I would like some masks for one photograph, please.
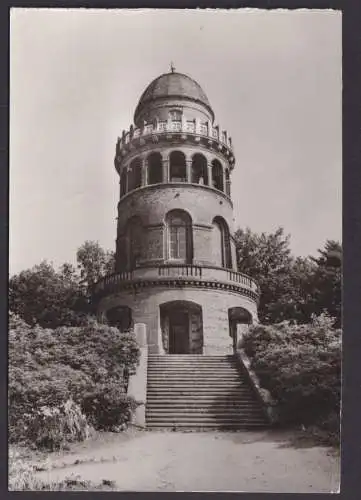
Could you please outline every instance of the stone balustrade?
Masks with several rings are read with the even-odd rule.
[[[154,266],[142,267],[137,268],[132,271],[121,272],[106,276],[98,281],[95,285],[93,291],[94,297],[103,296],[114,293],[123,288],[137,284],[137,286],[153,286],[167,282],[176,286],[183,283],[190,286],[194,285],[213,288],[229,288],[244,295],[247,295],[254,300],[258,300],[259,294],[258,285],[253,279],[246,275],[232,270],[209,266],[177,264],[166,264]]]
[[[202,136],[218,142],[229,150],[230,154],[233,152],[232,139],[227,136],[227,132],[221,130],[218,126],[213,127],[210,123],[206,124],[195,121],[184,120],[180,121],[169,121],[159,121],[155,123],[145,123],[142,128],[138,128],[131,126],[128,132],[123,131],[122,137],[118,138],[116,153],[121,154],[122,149],[129,145],[133,140],[154,134],[180,133],[191,134],[198,136]]]

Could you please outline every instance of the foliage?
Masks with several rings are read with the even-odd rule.
[[[326,314],[317,317],[313,316],[311,324],[296,325],[285,322],[269,326],[261,325],[252,326],[244,336],[244,348],[246,353],[252,361],[252,369],[257,373],[262,387],[270,391],[272,395],[278,403],[281,422],[286,423],[295,423],[307,425],[321,425],[330,433],[338,434],[341,388],[341,330],[333,328],[334,320]]]
[[[54,330],[44,329],[39,326],[31,327],[12,313],[10,317],[9,346],[9,432],[11,441],[32,440],[45,443],[45,437],[34,439],[41,427],[48,429],[49,442],[56,442],[59,438],[55,436],[51,426],[58,419],[66,417],[64,404],[70,399],[80,406],[87,417],[98,428],[102,428],[102,421],[97,420],[89,404],[89,394],[100,394],[111,381],[122,395],[117,398],[113,395],[109,405],[118,403],[122,399],[121,408],[113,408],[113,412],[125,413],[122,422],[127,421],[132,402],[124,395],[125,371],[134,371],[138,362],[139,350],[132,332],[122,333],[116,328],[105,325],[100,325],[93,320],[80,327],[60,327]],[[83,404],[87,396],[86,409]],[[44,427],[44,421],[50,425]]]
[[[84,412],[89,416],[90,420],[96,429],[100,429],[110,431],[115,431],[124,430],[130,421],[132,413],[135,409],[137,405],[134,400],[126,395],[124,388],[120,386],[118,381],[113,380],[109,380],[101,384],[97,384],[94,389],[86,393],[82,400],[82,407]]]
[[[79,326],[87,322],[86,316],[93,313],[90,293],[91,287],[98,279],[107,274],[114,272],[114,253],[101,248],[98,242],[86,241],[77,251],[78,270],[69,263],[65,263],[56,271],[51,263],[44,261],[30,269],[25,270],[11,277],[9,281],[9,308],[31,325],[38,324],[45,328],[56,328],[60,326]]]
[[[44,448],[53,450],[62,448],[66,443],[74,441],[82,441],[88,438],[90,433],[90,427],[85,416],[82,412],[81,407],[69,398],[67,401],[59,406],[43,406],[23,415],[24,418],[26,438],[38,448]]]
[[[78,476],[73,475],[60,481],[50,480],[44,481],[36,476],[37,467],[12,446],[10,445],[8,457],[8,489],[11,491],[68,491],[113,490],[115,486],[114,482],[107,480],[103,480],[102,483],[98,484],[83,480]]]
[[[77,260],[80,271],[81,284],[82,284],[86,291],[89,291],[94,284],[102,277],[114,272],[115,260],[114,252],[106,251],[100,246],[98,242],[90,241],[85,241],[83,245],[77,250]]]
[[[341,326],[341,273],[342,251],[341,246],[337,241],[327,240],[324,249],[319,250],[319,258],[310,257],[304,258],[292,256],[290,248],[290,238],[284,234],[284,230],[280,227],[273,233],[254,233],[248,228],[244,230],[238,230],[235,235],[239,271],[251,276],[259,283],[261,294],[258,312],[260,321],[265,324],[272,324],[281,322],[285,320],[292,320],[299,323],[310,323],[312,314],[320,314],[325,310],[336,319],[337,326]]]
[[[87,300],[82,294],[77,280],[70,265],[66,263],[58,273],[51,264],[45,261],[29,269],[21,272],[17,275],[12,276],[9,281],[9,309],[18,315],[30,325],[38,324],[45,328],[55,328],[61,325],[79,325],[83,323],[88,310]]]

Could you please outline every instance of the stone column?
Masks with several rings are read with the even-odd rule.
[[[141,174],[141,185],[144,186],[148,185],[148,161],[144,158],[142,159]]]
[[[230,198],[231,194],[231,187],[230,176],[229,171],[227,176],[227,173],[225,177],[226,181],[225,190],[226,193]]]
[[[169,161],[168,156],[162,156],[162,171],[163,183],[168,183],[169,181]]]
[[[208,170],[208,185],[212,187],[213,187],[212,170],[212,164],[210,163],[209,162],[207,166]]]
[[[186,161],[186,175],[187,183],[191,183],[192,181],[192,160],[187,158]]]
[[[226,192],[226,175],[224,165],[222,165],[222,171],[223,187],[223,192]]]
[[[140,351],[140,356],[139,363],[136,370],[136,373],[130,376],[128,386],[128,395],[133,397],[137,401],[138,405],[133,414],[131,423],[138,427],[145,428],[145,410],[146,400],[147,378],[148,350],[146,335],[146,324],[134,324],[134,332]]]

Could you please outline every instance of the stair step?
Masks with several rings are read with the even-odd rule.
[[[166,407],[175,408],[181,407],[194,408],[211,408],[215,407],[236,408],[249,408],[254,405],[254,401],[250,400],[248,401],[240,400],[236,402],[228,401],[206,400],[199,401],[185,400],[169,399],[165,400],[163,399],[147,399],[147,407],[159,407],[168,408]]]
[[[212,394],[206,393],[200,394],[196,392],[188,394],[171,393],[167,393],[147,392],[147,401],[151,402],[154,401],[168,401],[173,404],[178,401],[182,401],[186,403],[191,403],[196,401],[205,402],[216,402],[221,404],[225,404],[230,402],[235,403],[240,403],[255,402],[256,400],[253,394],[248,394],[242,395],[238,394],[235,396],[229,397],[222,395]]]
[[[146,422],[149,423],[155,423],[166,422],[170,424],[176,424],[187,423],[191,424],[195,423],[212,424],[247,424],[251,423],[256,424],[261,424],[266,421],[262,418],[249,417],[249,418],[235,416],[235,417],[229,416],[218,417],[204,416],[197,416],[193,417],[187,416],[174,416],[173,418],[168,415],[160,415],[156,416],[147,417]]]
[[[223,401],[218,402],[213,400],[203,401],[176,400],[170,399],[165,401],[163,398],[163,400],[159,399],[160,400],[147,400],[147,407],[156,408],[169,408],[173,409],[182,408],[189,408],[190,410],[199,408],[210,409],[216,408],[235,409],[241,409],[245,408],[247,409],[255,407],[258,408],[258,405],[254,405],[254,401],[240,401],[235,403],[231,402]]]
[[[146,424],[149,429],[187,430],[236,430],[267,427],[267,420],[261,406],[256,398],[245,374],[240,370],[238,362],[234,355],[148,355],[148,371],[146,411]]]
[[[155,410],[153,409],[147,409],[146,414],[146,418],[158,417],[181,418],[215,418],[222,419],[223,417],[228,418],[234,418],[238,419],[251,418],[249,419],[259,418],[263,419],[264,415],[260,411],[247,409],[242,411],[234,410],[225,411],[221,408],[217,411],[213,410],[209,411],[202,411],[198,409],[197,410],[189,411],[189,409],[177,410],[177,411],[169,409],[168,410],[162,409]]]
[[[212,383],[208,383],[208,381],[193,381],[177,380],[168,381],[164,380],[156,380],[150,379],[147,384],[150,387],[165,387],[163,386],[172,387],[181,387],[206,388],[211,390],[214,388],[226,388],[228,387],[233,389],[242,388],[248,388],[244,383],[243,385],[238,381],[213,381]]]
[[[247,394],[251,391],[248,388],[236,386],[232,387],[228,386],[219,386],[215,387],[203,386],[188,386],[184,385],[172,386],[163,384],[165,385],[148,385],[147,392],[172,392],[197,393],[198,391],[204,393],[222,393],[230,397],[231,397],[237,394]]]

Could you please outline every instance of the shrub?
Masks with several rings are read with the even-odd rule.
[[[23,457],[15,448],[9,446],[8,463],[8,489],[11,491],[84,491],[105,490],[107,491],[114,490],[116,486],[114,482],[103,479],[101,483],[93,483],[89,481],[84,481],[78,476],[71,475],[63,480],[51,481],[52,480],[44,481],[36,476],[36,467]]]
[[[92,390],[85,394],[82,400],[82,410],[88,416],[89,420],[95,428],[99,430],[114,431],[123,430],[130,421],[132,413],[137,406],[135,401],[127,395],[115,380],[109,380],[108,382],[96,385]]]
[[[25,415],[25,434],[27,439],[37,447],[53,450],[61,448],[65,443],[84,440],[89,437],[90,429],[86,417],[82,412],[80,407],[70,399],[58,407],[42,406],[37,410]]]
[[[139,350],[132,332],[122,333],[116,328],[99,324],[92,319],[80,327],[60,327],[55,330],[45,329],[38,326],[31,327],[14,315],[10,316],[9,345],[9,436],[11,442],[34,440],[38,446],[48,446],[53,448],[62,442],[61,433],[65,434],[65,440],[74,439],[67,429],[67,414],[64,406],[69,399],[79,406],[98,430],[121,425],[129,421],[129,415],[135,404],[125,395],[126,374],[135,370],[139,356]],[[104,408],[101,413],[98,398],[103,398]],[[81,418],[76,406],[72,406],[75,413]],[[79,433],[75,439],[83,439],[83,434]],[[96,404],[98,409],[92,409]]]
[[[312,324],[302,325],[291,324],[286,322],[270,326],[258,325],[251,327],[244,337],[243,346],[252,363],[252,369],[257,373],[262,387],[269,390],[278,403],[281,423],[315,425],[327,431],[334,442],[335,435],[339,433],[339,419],[341,388],[341,332],[332,327],[333,320],[324,314],[319,317],[313,317]]]

